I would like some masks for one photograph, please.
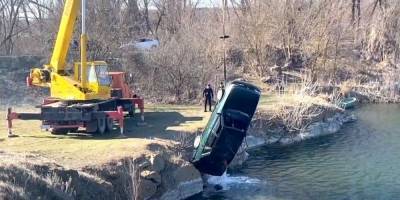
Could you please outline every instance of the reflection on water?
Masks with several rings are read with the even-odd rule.
[[[367,105],[355,111],[359,120],[355,123],[347,125],[340,132],[336,134],[302,142],[298,144],[285,147],[279,146],[270,146],[251,152],[250,158],[240,171],[231,172],[231,178],[241,177],[237,183],[231,184],[225,190],[210,194],[200,194],[190,199],[249,199],[253,200],[262,199],[400,199],[400,105]],[[260,184],[246,183],[246,177],[251,180],[259,180]]]

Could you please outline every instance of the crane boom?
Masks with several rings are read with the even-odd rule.
[[[63,12],[59,28],[59,32],[58,32],[54,48],[49,67],[52,68],[52,71],[58,73],[63,72],[65,69],[67,56],[70,44],[71,39],[72,39],[75,22],[80,8],[80,0],[66,0],[65,3]]]
[[[61,18],[59,29],[51,58],[50,63],[42,68],[32,68],[30,74],[27,80],[27,84],[42,87],[46,87],[50,88],[50,93],[52,98],[68,100],[80,100],[103,99],[110,99],[110,77],[108,74],[108,67],[106,61],[87,61],[86,56],[87,38],[85,24],[86,4],[86,0],[65,0],[64,9]],[[73,35],[75,24],[80,8],[82,8],[82,32],[80,38],[80,51],[81,55],[80,62],[73,62],[73,74],[70,73],[70,70],[66,70],[68,52]]]

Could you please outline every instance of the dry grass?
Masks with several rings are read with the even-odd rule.
[[[287,88],[284,93],[280,93],[276,91],[272,91],[266,94],[262,94],[260,101],[259,108],[266,111],[274,113],[275,112],[279,112],[283,107],[292,106],[298,104],[302,104],[307,105],[314,104],[324,106],[332,106],[331,102],[328,102],[326,97],[317,95],[315,95],[315,87],[308,85],[291,85],[286,87]],[[335,102],[336,97],[331,97],[333,102]]]
[[[315,103],[312,101],[306,100],[308,101],[299,101],[292,105],[288,106],[282,106],[278,107],[276,111],[272,113],[272,119],[277,119],[282,122],[289,132],[297,132],[308,126],[311,122],[319,121],[322,115],[325,115],[331,111],[329,110],[337,110],[337,108],[328,104],[322,103]]]
[[[310,84],[305,82],[300,84],[285,85],[285,91],[271,91],[269,95],[263,95],[261,99],[260,112],[262,118],[267,118],[266,123],[275,124],[289,132],[298,132],[316,120],[320,120],[320,118],[333,113],[333,111],[340,109],[335,104],[338,100],[338,94],[324,95],[317,94],[317,88],[315,84]]]
[[[353,85],[355,85],[355,83],[349,81],[345,81],[347,82],[342,83],[339,88],[340,88],[340,93],[344,96],[348,96],[346,95],[350,94],[353,89]]]

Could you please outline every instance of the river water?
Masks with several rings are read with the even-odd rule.
[[[400,105],[365,105],[354,111],[358,118],[357,122],[345,125],[339,133],[305,141],[297,144],[284,147],[280,146],[269,146],[250,152],[250,157],[243,168],[237,171],[227,172],[231,175],[210,181],[224,185],[224,189],[218,192],[205,192],[189,199],[202,200],[206,199],[221,200],[229,199],[240,200],[249,199],[253,200],[264,199],[325,199],[329,200],[344,199],[400,199]]]

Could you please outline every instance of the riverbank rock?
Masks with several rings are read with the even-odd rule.
[[[307,139],[323,135],[337,133],[345,122],[346,123],[351,122],[355,120],[355,116],[331,104],[322,102],[315,103],[311,102],[301,102],[290,105],[286,105],[272,112],[264,111],[262,110],[257,113],[252,122],[248,134],[258,138],[264,138],[266,144],[270,144],[277,143],[287,145]]]
[[[198,171],[194,166],[189,163],[185,163],[184,165],[178,168],[173,172],[173,177],[176,185],[177,184],[189,181],[200,177],[200,173]]]
[[[3,153],[0,153],[0,199],[95,199],[114,199],[114,195],[115,191],[113,185],[108,181],[75,169],[69,169],[58,165],[50,160],[34,155]]]
[[[158,173],[154,171],[145,170],[140,173],[141,178],[144,179],[152,181],[152,182],[158,186],[160,183],[161,185],[161,175]]]
[[[229,168],[234,168],[242,166],[244,162],[248,159],[249,155],[247,152],[249,150],[265,145],[266,143],[265,139],[261,137],[256,137],[252,135],[248,135],[243,142],[237,153],[234,158],[230,164]]]
[[[347,123],[352,122],[356,120],[354,115],[353,115],[340,112],[333,116],[324,120],[320,121],[314,122],[305,127],[295,134],[288,134],[283,136],[277,141],[276,142],[283,145],[287,145],[302,141],[304,140],[326,135],[337,133],[340,130],[344,123]]]
[[[357,121],[357,117],[352,113],[346,113],[343,117],[342,115],[342,119],[341,117],[343,123],[346,124],[344,123],[349,123]]]
[[[87,166],[79,169],[72,169],[59,165],[53,161],[33,154],[31,155],[0,152],[0,199],[97,199],[101,200],[112,199],[135,199],[139,200],[152,199],[184,199],[203,191],[203,184],[200,174],[191,164],[172,154],[165,153],[165,150],[161,156],[153,155],[143,155],[139,157],[132,158],[128,157],[118,160],[111,161],[102,165]]]
[[[244,147],[243,149],[238,151],[235,156],[233,160],[231,162],[229,166],[229,168],[234,168],[242,166],[244,162],[248,159],[249,155],[246,151],[246,150]]]
[[[158,172],[162,171],[165,167],[165,161],[161,154],[155,154],[157,155],[152,155],[150,159],[150,163],[152,164],[152,169]]]
[[[200,173],[194,166],[187,162],[184,162],[180,167],[169,173],[164,175],[165,179],[167,179],[169,184],[165,185],[167,190],[159,199],[165,200],[169,200],[184,199],[200,192],[203,190],[203,182]]]
[[[139,179],[138,185],[136,189],[136,194],[137,192],[136,198],[139,199],[148,199],[155,195],[157,191],[157,184],[149,180],[145,179],[141,179],[140,181]]]
[[[329,106],[325,107],[321,105],[317,108],[309,108],[303,110],[312,110],[317,114],[307,115],[308,116],[313,116],[303,121],[304,125],[296,131],[289,131],[291,123],[281,118],[277,118],[266,112],[258,112],[253,121],[248,131],[248,135],[244,141],[237,154],[231,164],[229,168],[235,168],[240,166],[247,160],[248,156],[247,150],[259,147],[264,145],[275,144],[288,145],[308,139],[324,135],[333,134],[339,131],[343,125],[343,124],[353,122],[357,120],[354,114],[342,110],[333,106]]]

